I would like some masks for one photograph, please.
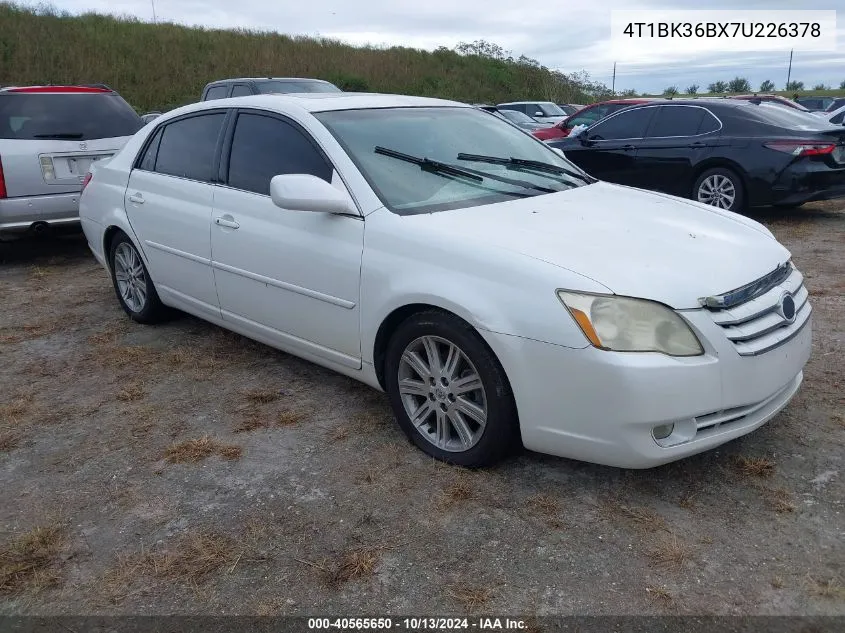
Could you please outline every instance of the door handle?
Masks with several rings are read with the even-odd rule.
[[[221,217],[218,217],[214,219],[216,225],[233,229],[238,229],[240,225],[230,216],[225,216]]]
[[[625,144],[627,145],[623,145],[621,149],[628,151],[629,150],[633,150],[637,148],[634,145],[630,144]]]
[[[145,201],[141,193],[134,193],[129,196],[129,201],[136,204],[143,204]]]
[[[692,148],[702,148],[706,147],[706,144],[702,142],[695,142],[689,145]]]

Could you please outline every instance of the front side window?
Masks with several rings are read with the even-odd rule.
[[[240,113],[237,120],[230,153],[227,184],[231,187],[266,195],[270,194],[270,181],[275,175],[290,174],[310,174],[331,182],[333,169],[326,161],[310,139],[294,125],[277,118],[258,114]]]
[[[217,145],[225,114],[217,113],[194,116],[166,124],[162,131],[155,163],[155,172],[163,174],[206,182],[211,181]]]
[[[706,112],[704,108],[678,105],[665,105],[659,107],[656,117],[648,134],[650,138],[694,136],[698,134]]]
[[[538,109],[543,112],[544,116],[553,117],[562,116],[566,116],[567,113],[555,104],[551,103],[541,103],[537,105]]]
[[[338,141],[387,207],[398,214],[422,213],[482,205],[570,189],[592,181],[580,170],[547,145],[506,122],[473,108],[451,107],[409,107],[318,112],[314,114]],[[537,162],[534,166],[524,164],[525,160]],[[416,164],[427,159],[436,163]],[[468,177],[466,170],[474,171]]]
[[[639,139],[644,137],[649,124],[657,109],[653,107],[645,107],[621,112],[605,120],[599,122],[583,133],[591,140],[606,140]]]

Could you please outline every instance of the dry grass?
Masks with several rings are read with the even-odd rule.
[[[746,476],[753,477],[767,478],[773,476],[775,465],[773,461],[764,457],[749,457],[748,456],[733,456],[732,462],[735,468],[742,474]]]
[[[842,585],[837,578],[830,578],[826,580],[821,580],[808,575],[806,581],[809,593],[822,598],[829,599],[845,600],[845,586]]]
[[[0,594],[5,593],[17,594],[26,591],[38,591],[43,588],[57,584],[60,578],[59,568],[60,566],[59,553],[64,542],[61,526],[50,526],[48,527],[37,527],[22,535],[0,550]]]
[[[336,561],[323,564],[319,566],[323,582],[330,587],[338,587],[350,581],[371,576],[374,572],[380,560],[380,552],[373,548],[361,548],[351,550],[344,553]]]
[[[127,385],[118,391],[117,395],[117,399],[124,402],[133,402],[141,399],[146,396],[147,393],[142,384],[137,382],[135,382]]]
[[[171,463],[197,463],[215,454],[227,460],[236,460],[241,457],[242,449],[238,446],[224,444],[208,436],[189,440],[175,444],[168,448],[164,455],[164,459]]]
[[[328,441],[331,443],[334,443],[346,441],[350,435],[350,431],[349,427],[345,426],[338,426],[329,431],[326,436]]]
[[[5,404],[0,405],[0,423],[7,424],[17,424],[33,408],[34,396],[30,393],[24,393],[14,397]]]
[[[660,567],[672,569],[680,569],[689,558],[689,551],[677,535],[672,534],[670,535],[665,535],[657,540],[655,544],[648,553],[648,555],[653,565]]]
[[[649,586],[644,589],[651,599],[659,601],[666,603],[672,602],[673,598],[670,592],[663,587]]]
[[[782,589],[785,585],[784,579],[780,576],[776,576],[771,579],[771,586],[775,589]]]
[[[837,414],[831,414],[831,418],[834,424],[842,428],[845,428],[845,415]]]
[[[19,445],[22,438],[22,434],[14,431],[4,431],[0,433],[0,452],[8,452],[14,449]]]
[[[298,424],[307,418],[309,414],[305,411],[300,409],[288,409],[280,412],[277,416],[276,421],[276,425],[281,427],[292,426]]]
[[[485,587],[469,586],[461,584],[452,586],[448,588],[448,594],[452,599],[463,607],[466,611],[473,611],[480,607],[487,605],[490,601],[493,595],[493,590]]]
[[[472,476],[464,472],[459,472],[445,488],[437,500],[437,507],[442,511],[448,510],[456,506],[464,504],[471,500],[475,496],[475,492],[472,480]]]
[[[765,489],[766,499],[771,508],[778,513],[791,513],[795,511],[796,507],[792,499],[791,493],[784,488],[774,489]]]
[[[537,514],[548,516],[553,516],[558,514],[562,510],[558,499],[548,494],[541,493],[531,496],[527,501],[527,507]]]
[[[695,497],[693,493],[689,493],[684,495],[680,498],[678,503],[680,507],[687,510],[691,510],[695,509]]]
[[[244,397],[250,404],[267,404],[275,401],[279,399],[280,395],[277,390],[273,390],[256,388],[257,389],[251,389],[244,392]]]
[[[668,531],[665,519],[654,510],[645,507],[618,505],[605,505],[605,510],[610,513],[612,519],[620,517],[635,527],[638,531],[650,534],[662,531]]]
[[[352,416],[349,423],[352,428],[361,428],[369,430],[378,430],[383,428],[389,424],[391,420],[390,414],[382,412],[366,411]]]
[[[185,584],[189,586],[196,586],[207,580],[211,575],[225,567],[234,564],[239,555],[235,542],[227,536],[208,530],[183,535],[164,548],[152,550],[143,550],[138,553],[120,556],[116,565],[107,571],[104,577],[104,592],[113,601],[118,601],[131,593],[130,589],[136,584],[143,583],[140,592],[153,588],[157,585]]]
[[[0,343],[9,344],[14,344],[47,336],[56,332],[62,324],[58,319],[47,319],[36,323],[19,326],[8,326],[0,329]]]

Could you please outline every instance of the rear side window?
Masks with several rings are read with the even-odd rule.
[[[231,187],[266,195],[270,194],[270,181],[274,176],[282,174],[311,174],[331,183],[332,169],[308,137],[295,126],[279,119],[262,115],[242,113],[238,117],[232,142],[228,174],[228,183]]]
[[[594,126],[586,133],[590,139],[601,140],[628,139],[636,139],[644,137],[649,124],[657,109],[653,107],[647,107],[621,112]]]
[[[231,96],[234,97],[247,96],[252,95],[252,90],[248,85],[242,84],[236,84],[233,88]]]
[[[704,110],[704,115],[698,130],[698,134],[705,134],[715,132],[721,128],[721,124],[717,118],[708,110]]]
[[[148,146],[141,160],[138,165],[139,169],[147,171],[154,171],[155,167],[156,157],[162,134],[162,129],[160,128],[155,134],[152,140]]]
[[[215,113],[182,119],[166,125],[162,131],[155,163],[155,172],[168,175],[206,182],[211,181],[218,139],[225,117],[225,113]]]
[[[845,111],[844,111],[834,116],[830,119],[830,122],[834,124],[841,124],[843,123],[843,119],[845,119]]]
[[[219,99],[226,98],[228,89],[228,86],[224,85],[219,86],[213,86],[207,90],[205,100],[214,100]]]
[[[676,105],[674,106],[661,106],[652,125],[648,135],[651,138],[692,136],[697,135],[706,111],[697,107]]]
[[[142,118],[117,94],[89,93],[15,93],[0,95],[0,138],[26,140],[65,140],[78,141],[131,136],[143,126]]]

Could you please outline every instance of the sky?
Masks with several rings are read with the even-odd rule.
[[[744,76],[756,90],[763,80],[773,80],[779,90],[785,88],[790,52],[706,52],[685,50],[666,55],[649,54],[647,49],[616,60],[610,45],[612,9],[643,10],[702,9],[701,0],[548,0],[534,4],[504,0],[243,0],[52,0],[51,5],[71,13],[95,12],[134,16],[152,22],[154,5],[157,20],[219,28],[245,28],[334,38],[358,45],[401,45],[432,50],[481,39],[494,43],[518,56],[523,54],[548,67],[568,73],[586,71],[592,80],[611,85],[614,60],[616,64],[616,91],[631,89],[641,92],[660,92],[673,85],[684,91],[686,87],[697,83],[703,91],[710,82]],[[837,88],[845,79],[845,0],[710,0],[705,7],[710,10],[745,9],[749,10],[810,9],[837,10],[837,49],[826,53],[795,51],[792,64],[791,79],[803,81],[808,89],[819,82]]]

